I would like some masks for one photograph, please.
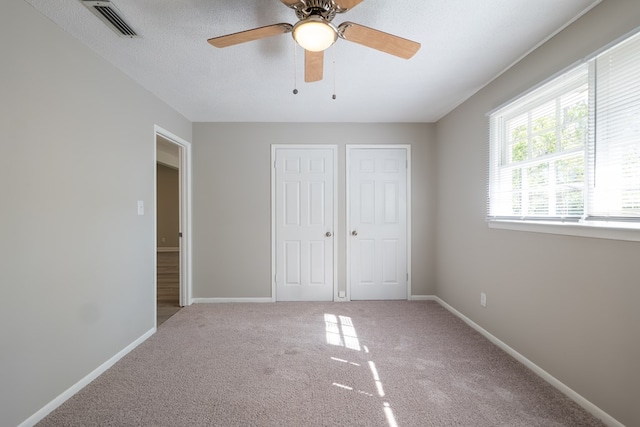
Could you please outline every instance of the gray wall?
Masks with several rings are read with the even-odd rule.
[[[435,204],[435,179],[436,175],[434,125],[430,124],[283,124],[244,123],[230,124],[195,123],[193,133],[193,201],[193,297],[198,298],[249,297],[271,297],[271,171],[270,166],[271,144],[318,144],[329,143],[338,145],[338,275],[339,289],[344,291],[346,281],[345,250],[345,144],[411,144],[412,155],[412,295],[433,295],[435,290]]]
[[[437,295],[577,392],[626,425],[640,425],[640,407],[637,400],[640,387],[640,309],[640,243],[489,229],[485,221],[488,125],[486,113],[527,89],[624,34],[640,24],[640,3],[636,0],[607,0],[536,51],[447,116],[437,123],[438,159],[438,180]],[[479,305],[481,291],[487,292],[488,304],[486,310]]]
[[[640,387],[640,333],[639,243],[538,234],[489,229],[484,221],[487,138],[486,112],[639,24],[640,4],[635,0],[605,0],[602,4],[436,124],[193,124],[194,179],[194,297],[270,297],[270,144],[331,143],[339,144],[339,182],[344,182],[344,144],[411,143],[413,163],[413,295],[436,294],[626,425],[640,425],[636,394]],[[2,55],[0,97],[0,201],[0,284],[4,303],[0,315],[0,412],[2,425],[17,425],[154,326],[154,314],[153,125],[157,124],[187,140],[191,140],[192,125],[23,2],[7,2],[0,17],[0,51]],[[344,187],[339,188],[339,250],[345,254]],[[145,200],[146,216],[136,216],[136,200]],[[338,266],[340,287],[346,283],[343,256]],[[488,308],[479,307],[479,291],[488,293]],[[119,174],[110,173],[115,163]]]
[[[0,145],[0,283],[2,298],[0,341],[0,426],[16,426],[113,356],[154,327],[154,169],[155,123],[187,140],[191,139],[191,124],[21,0],[4,2],[0,20],[0,130],[3,136]],[[146,215],[137,217],[136,200],[145,201]]]

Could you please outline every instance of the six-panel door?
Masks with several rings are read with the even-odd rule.
[[[276,153],[275,173],[276,257],[276,301],[333,301],[334,274],[334,150],[319,148],[277,148]]]
[[[403,149],[363,149],[350,150],[348,170],[349,178],[349,215],[347,237],[350,241],[349,268],[351,300],[374,300],[407,299],[408,266],[407,259],[407,151]]]

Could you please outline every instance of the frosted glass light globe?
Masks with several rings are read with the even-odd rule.
[[[293,33],[293,38],[300,46],[306,50],[316,52],[323,51],[335,43],[338,36],[336,28],[332,24],[317,16],[311,16],[299,22],[294,26]]]

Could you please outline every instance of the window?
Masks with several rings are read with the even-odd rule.
[[[631,37],[490,114],[490,157],[488,191],[488,221],[502,220],[536,222],[570,222],[586,225],[627,222],[640,222],[640,77],[640,34]]]

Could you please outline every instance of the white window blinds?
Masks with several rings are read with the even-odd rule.
[[[640,219],[640,36],[635,36],[608,50],[594,59],[595,113],[595,142],[591,150],[591,163],[594,168],[589,201],[589,219],[627,220],[632,219]]]
[[[581,65],[576,67],[494,112],[490,116],[490,158],[488,188],[488,219],[563,221],[640,221],[640,34],[636,34]]]
[[[585,164],[588,130],[588,106],[589,100],[588,67],[583,65],[551,81],[491,115],[491,157],[489,193],[489,216],[496,218],[540,219],[544,220],[578,218],[584,213]]]

